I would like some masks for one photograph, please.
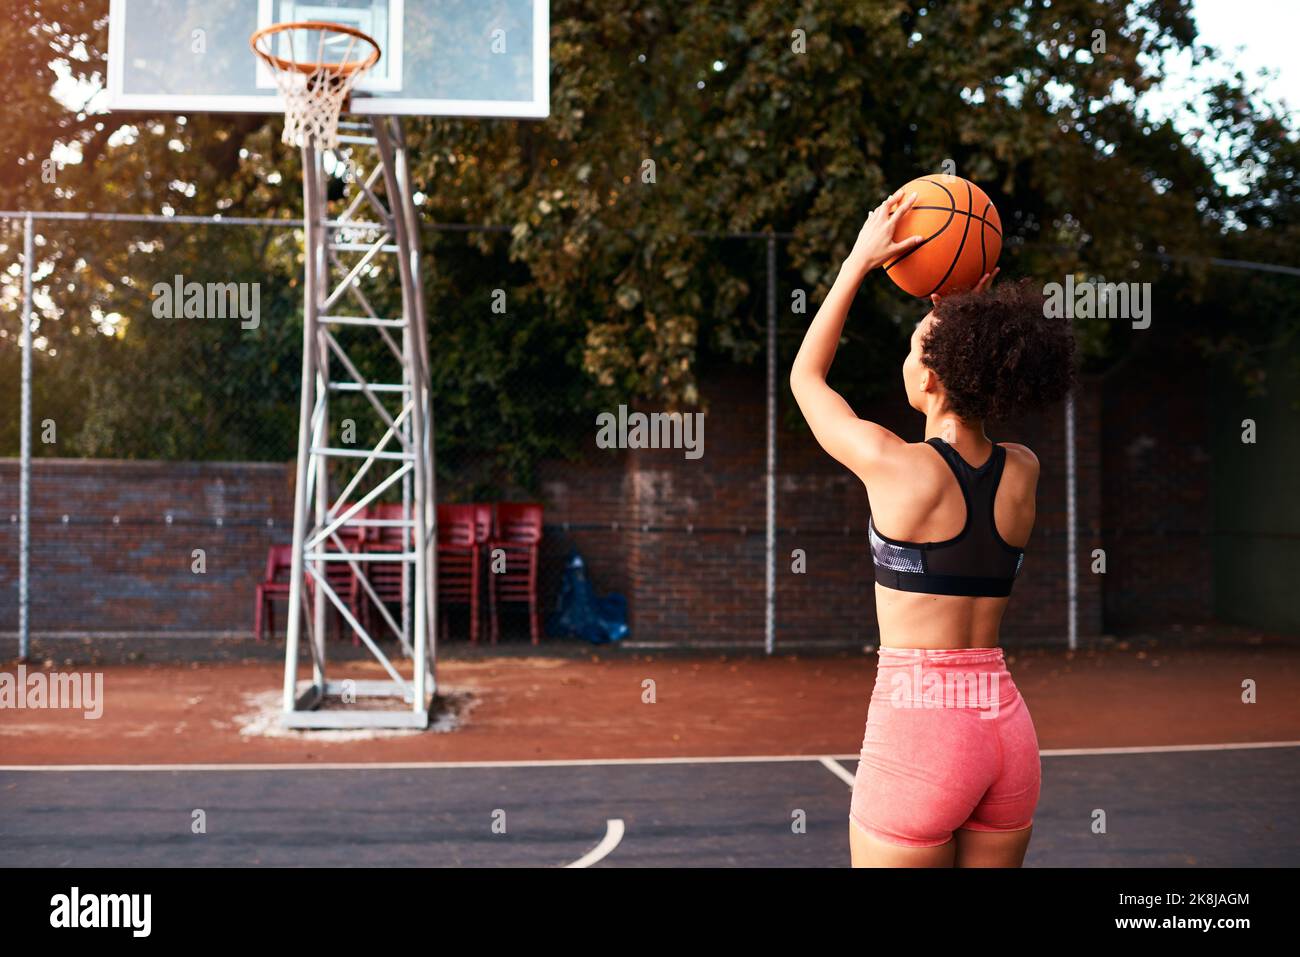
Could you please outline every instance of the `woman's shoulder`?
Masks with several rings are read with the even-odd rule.
[[[1039,467],[1039,460],[1033,451],[1023,444],[1011,442],[1001,442],[997,444],[1006,449],[1009,457],[1014,457],[1019,461],[1037,471]]]
[[[1026,446],[1018,443],[997,443],[1006,449],[1006,462],[1003,472],[1003,480],[1020,489],[1026,494],[1031,494],[1036,488],[1040,473],[1040,463],[1035,453]]]

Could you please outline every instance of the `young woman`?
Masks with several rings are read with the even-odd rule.
[[[1065,397],[1074,378],[1074,340],[1066,321],[1044,318],[1041,296],[1025,284],[989,287],[995,273],[985,276],[974,292],[941,298],[916,326],[901,373],[909,404],[925,416],[925,442],[914,443],[859,417],[826,381],[851,301],[868,272],[923,242],[917,235],[894,242],[896,223],[916,199],[899,191],[871,213],[803,342],[791,371],[791,389],[820,446],[860,478],[867,489],[880,642],[878,668],[850,810],[850,848],[854,866],[1020,866],[1027,850],[1040,784],[1038,745],[1031,717],[1007,671],[999,644],[999,626],[1034,523],[1039,462],[1023,444],[990,442],[983,425],[986,418],[1000,419]]]

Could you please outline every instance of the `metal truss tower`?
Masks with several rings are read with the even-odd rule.
[[[300,420],[294,503],[293,544],[283,698],[283,724],[298,728],[425,727],[436,688],[436,508],[427,329],[420,273],[418,226],[410,183],[407,154],[398,118],[379,116],[341,124],[337,148],[302,148],[305,222],[305,299]],[[328,674],[325,635],[331,606],[387,672],[389,680],[337,680]],[[330,403],[365,398],[378,440],[362,447],[333,439]],[[336,588],[340,561],[349,566],[368,604],[382,620],[372,635]],[[401,381],[369,381],[360,358],[377,350],[394,356]],[[375,572],[382,567],[390,577],[400,562],[402,600],[397,618],[380,598]],[[400,284],[401,316],[384,316],[371,304],[395,276]],[[376,518],[372,506],[401,492],[400,517]],[[404,663],[395,664],[380,646],[380,638],[391,633],[404,653]],[[334,201],[338,216],[331,218],[327,188],[341,179],[346,195]],[[357,704],[367,698],[395,699],[388,711]],[[311,679],[299,679],[304,638],[311,665]]]

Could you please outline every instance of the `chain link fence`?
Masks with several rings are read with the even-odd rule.
[[[301,356],[301,226],[293,221],[39,214],[32,219],[31,608],[30,631],[37,636],[245,637],[252,632],[254,595],[270,546],[289,543]],[[741,330],[756,342],[740,365],[703,364],[700,454],[600,442],[597,416],[624,408],[650,415],[658,411],[593,383],[582,369],[583,344],[573,322],[538,319],[539,305],[513,293],[525,274],[507,255],[508,234],[489,227],[425,227],[425,285],[430,319],[438,494],[440,502],[540,501],[547,510],[541,573],[542,615],[553,608],[566,558],[574,548],[585,554],[597,589],[623,591],[633,602],[634,638],[649,643],[690,643],[694,638],[763,647],[776,624],[766,619],[769,594],[767,512],[776,487],[767,488],[766,312],[771,308],[764,251],[779,244],[762,236],[714,237],[718,255],[753,263],[742,304]],[[22,320],[25,305],[22,213],[0,219],[0,397],[10,413],[0,423],[4,556],[0,561],[0,613],[9,630],[18,619]],[[365,447],[383,430],[360,395],[333,406],[331,442]],[[388,357],[380,348],[355,358],[367,376],[382,382]],[[700,586],[712,580],[742,589],[744,609],[735,595],[706,597]],[[505,616],[505,640],[527,636],[526,616]],[[679,499],[653,491],[655,477],[682,490]]]
[[[546,509],[541,568],[541,615],[553,610],[569,554],[582,553],[597,591],[624,593],[631,611],[632,645],[775,649],[872,644],[876,636],[865,525],[869,506],[861,484],[816,447],[788,397],[785,374],[811,317],[811,289],[791,257],[788,237],[762,234],[700,237],[702,253],[741,280],[732,321],[703,332],[698,351],[699,406],[671,411],[597,384],[584,367],[583,317],[553,315],[528,295],[526,266],[510,260],[507,228],[425,225],[424,244],[439,502],[538,501]],[[302,231],[294,221],[42,215],[32,220],[30,629],[34,636],[249,637],[255,596],[270,546],[289,543],[301,363]],[[1132,405],[1132,369],[1113,380],[1086,376],[1068,408],[989,432],[1030,444],[1042,462],[1039,520],[1009,636],[1053,640],[1103,632],[1103,606],[1117,621],[1166,592],[1190,620],[1214,617],[1214,551],[1209,462],[1233,436],[1225,425],[1215,435],[1171,370],[1149,389],[1163,398]],[[0,542],[0,634],[19,631],[22,329],[25,305],[24,217],[0,215]],[[858,413],[917,439],[921,421],[900,398],[897,380],[856,374],[868,357],[905,355],[907,306],[894,315],[860,296],[831,376]],[[360,395],[333,407],[333,443],[372,444],[382,429]],[[697,424],[658,448],[634,421],[676,411]],[[1141,459],[1167,435],[1179,436],[1167,455],[1186,454],[1174,473],[1195,476],[1162,492],[1160,463]],[[1109,574],[1126,586],[1102,596],[1104,575],[1094,571],[1098,546],[1124,557]],[[386,382],[382,347],[356,355],[367,376]],[[527,640],[527,615],[505,615],[503,640]],[[1173,554],[1163,544],[1173,527],[1194,544]],[[451,615],[451,640],[466,638],[466,617]],[[1200,573],[1203,589],[1176,584]],[[1224,391],[1231,409],[1247,408]]]

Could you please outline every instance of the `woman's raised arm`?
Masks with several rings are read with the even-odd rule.
[[[911,236],[898,243],[892,238],[897,221],[916,200],[915,192],[904,197],[900,189],[869,215],[849,256],[845,260],[827,296],[811,324],[790,371],[790,388],[816,439],[826,452],[863,479],[891,444],[903,441],[883,426],[858,418],[844,398],[828,386],[826,378],[840,340],[849,307],[867,272],[924,241],[921,236]]]

